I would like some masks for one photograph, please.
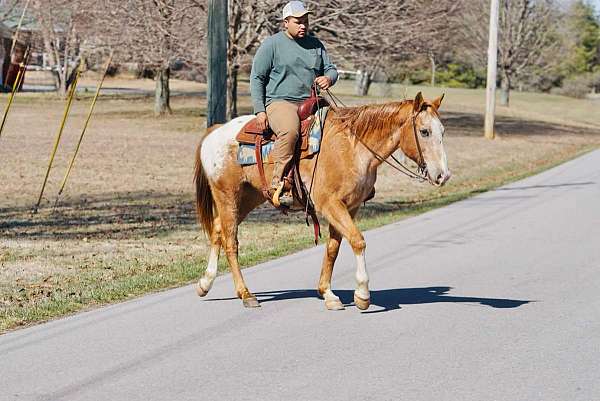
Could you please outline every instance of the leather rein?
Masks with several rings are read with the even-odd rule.
[[[422,150],[416,128],[416,118],[420,112],[413,112],[410,120],[412,123],[412,129],[419,155],[419,159],[417,171],[415,172],[401,162],[392,154],[389,156],[395,161],[396,165],[392,163],[380,155],[365,143],[364,139],[353,132],[351,132],[365,148],[371,152],[375,157],[379,161],[387,164],[396,170],[412,179],[418,180],[420,182],[427,181],[427,166],[423,156]],[[341,103],[340,99],[335,96],[327,89],[327,92],[337,108],[337,102]],[[409,121],[408,119],[402,124],[401,128]]]

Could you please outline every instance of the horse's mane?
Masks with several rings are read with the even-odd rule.
[[[409,115],[409,109],[406,105],[412,105],[413,100],[406,100],[399,102],[394,102],[382,104],[374,104],[351,107],[336,108],[334,120],[337,125],[343,130],[348,130],[353,134],[361,138],[369,132],[378,131],[376,132],[387,131],[398,126],[404,122]]]

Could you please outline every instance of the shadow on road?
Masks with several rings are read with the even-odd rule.
[[[495,308],[516,308],[534,301],[493,298],[489,298],[454,296],[448,294],[452,287],[444,286],[437,287],[413,288],[403,288],[376,290],[371,290],[371,310],[362,313],[378,313],[401,309],[401,305],[427,304],[432,303],[463,303],[478,304]],[[316,290],[308,289],[299,289],[297,290],[288,290],[257,292],[255,294],[261,303],[294,299],[311,298],[318,298],[319,296]],[[353,296],[354,290],[335,290],[334,292],[347,307],[353,305]],[[237,299],[235,298],[213,298],[206,301],[215,301]],[[373,310],[374,306],[382,309]]]

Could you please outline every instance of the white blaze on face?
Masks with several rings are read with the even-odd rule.
[[[417,132],[419,140],[427,166],[428,172],[434,181],[441,174],[444,176],[449,176],[447,158],[443,144],[444,127],[438,117],[429,113],[423,113],[420,119],[421,125],[421,129],[428,129],[430,133],[430,137],[423,137],[420,132]]]
[[[448,170],[447,159],[445,151],[443,145],[443,136],[445,128],[437,116],[433,116],[431,120],[431,126],[432,138],[436,144],[440,144],[437,146],[439,148],[437,153],[439,154],[442,171],[446,172]]]
[[[214,180],[220,177],[228,156],[228,150],[230,146],[235,143],[235,137],[242,127],[255,116],[252,115],[238,117],[211,132],[202,143],[201,150],[201,161],[207,176]]]

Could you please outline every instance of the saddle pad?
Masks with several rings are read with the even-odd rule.
[[[302,151],[301,158],[305,158],[316,153],[320,150],[320,146],[322,134],[320,120],[324,121],[326,117],[329,107],[325,107],[315,114],[315,120],[308,136],[308,146],[306,150]],[[255,145],[251,144],[244,144],[240,143],[238,150],[237,157],[239,165],[249,165],[256,164],[255,149]],[[274,146],[274,142],[268,142],[262,146],[262,156],[264,163],[272,164],[273,162],[270,156]]]

